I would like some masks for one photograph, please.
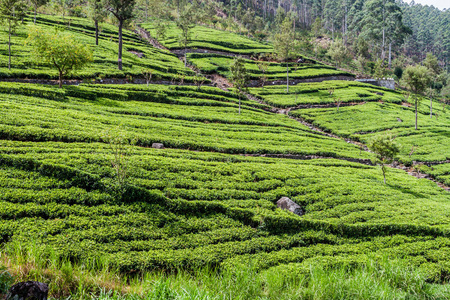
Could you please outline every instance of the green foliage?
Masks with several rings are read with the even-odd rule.
[[[416,119],[415,120],[415,129],[418,130],[418,106],[421,99],[420,95],[423,95],[426,89],[429,85],[431,81],[430,71],[427,67],[423,66],[410,66],[406,68],[402,78],[406,85],[409,90],[413,92],[412,97],[414,102],[415,108]]]
[[[123,30],[123,41],[125,50],[123,54],[123,71],[117,70],[117,37],[118,33],[117,26],[106,23],[100,23],[102,30],[99,36],[100,45],[95,48],[95,27],[92,21],[86,19],[71,17],[71,28],[65,28],[64,32],[72,34],[76,40],[84,44],[90,45],[93,50],[93,61],[75,73],[67,74],[66,79],[95,79],[99,81],[111,79],[122,79],[129,75],[135,78],[143,79],[142,75],[143,71],[149,69],[153,71],[154,75],[162,80],[171,80],[180,74],[185,74],[185,82],[191,82],[195,74],[192,70],[185,68],[183,64],[176,56],[164,51],[150,46],[139,38],[134,32]],[[58,79],[59,75],[53,64],[37,64],[31,43],[26,44],[27,28],[21,27],[16,28],[16,34],[11,37],[13,48],[18,50],[12,52],[13,65],[10,71],[7,67],[7,51],[0,52],[0,78],[41,79],[45,80]],[[38,15],[36,25],[39,29],[48,33],[55,32],[55,27],[62,22],[61,17]],[[0,29],[0,43],[7,45],[8,36]],[[129,51],[143,53],[141,58]],[[26,21],[32,20],[25,17]]]
[[[266,44],[236,33],[197,25],[191,31],[191,39],[189,43],[189,47],[194,48],[223,51],[240,54],[272,53],[272,46]],[[179,37],[183,31],[176,26],[176,22],[168,22],[166,33],[164,37],[159,38],[159,42],[169,49],[174,50],[180,48]],[[152,36],[156,36],[157,28],[153,22],[148,24],[142,24],[142,27],[149,31]]]
[[[330,105],[334,103],[336,98],[345,103],[356,103],[382,101],[401,104],[403,97],[400,93],[390,90],[354,81],[345,81],[333,80],[331,81],[325,81],[318,83],[301,83],[291,87],[291,94],[286,94],[284,87],[279,85],[269,86],[263,89],[259,88],[249,88],[250,92],[262,99],[267,103],[276,107],[282,108],[312,105],[318,104],[323,105]],[[332,95],[328,92],[330,89],[334,90]]]
[[[187,4],[183,9],[178,18],[176,23],[177,27],[182,31],[179,37],[179,42],[181,46],[185,49],[185,67],[187,63],[186,53],[186,49],[191,39],[192,29],[196,26],[197,17],[195,14],[195,6],[191,4]]]
[[[227,56],[215,54],[191,53],[187,55],[189,62],[194,65],[205,73],[218,73],[223,76],[228,77],[230,76],[230,66],[234,58]],[[353,77],[354,75],[343,71],[337,70],[332,67],[323,65],[313,61],[315,63],[308,63],[299,65],[295,63],[286,63],[289,70],[289,75],[291,79],[303,79],[320,77],[325,76],[337,76],[341,75]],[[268,70],[264,73],[268,81],[277,80],[281,80],[286,78],[286,64],[282,63],[268,62],[264,62],[268,64]],[[262,62],[256,62],[249,59],[243,59],[246,68],[251,80],[260,80],[262,73],[258,65]],[[303,57],[303,59],[310,61],[310,58]]]
[[[274,51],[277,55],[279,60],[282,61],[288,60],[293,55],[295,43],[292,21],[289,17],[285,17],[280,27],[279,32],[275,35],[274,40]]]
[[[234,59],[232,66],[231,64],[230,69],[231,73],[230,80],[237,91],[239,98],[239,115],[241,112],[241,104],[240,100],[243,95],[244,89],[246,89],[246,86],[248,81],[248,77],[247,72],[244,65],[243,59],[240,57]]]
[[[434,111],[441,116],[437,119],[423,118],[423,127],[415,131],[415,109],[399,102],[390,103],[383,99],[386,103],[372,102],[339,108],[341,113],[337,114],[334,108],[319,108],[295,110],[290,112],[292,116],[302,118],[329,132],[366,143],[373,137],[387,133],[396,137],[395,139],[402,147],[399,157],[400,161],[410,165],[412,161],[433,162],[443,162],[450,157],[450,150],[447,145],[450,141],[448,124],[450,115],[441,105],[434,104]],[[429,114],[429,101],[419,104],[418,111],[421,116]],[[416,148],[410,156],[411,148]],[[340,91],[336,90],[336,94]]]
[[[369,149],[376,154],[376,158],[375,163],[381,165],[382,170],[384,179],[384,183],[386,184],[386,165],[392,163],[397,155],[400,151],[399,146],[396,144],[391,136],[380,136],[375,137],[369,141],[368,146]]]
[[[49,33],[41,30],[35,27],[31,27],[29,31],[28,42],[33,45],[34,54],[37,60],[52,64],[59,71],[59,87],[62,88],[62,81],[63,77],[72,72],[83,67],[88,63],[92,61],[92,50],[86,45],[78,43],[73,36],[64,32]]]
[[[336,67],[342,63],[348,56],[347,50],[342,40],[340,40],[336,39],[330,46],[327,53],[335,63]]]
[[[20,23],[25,16],[26,6],[25,2],[18,0],[0,0],[0,25],[7,25],[8,37],[8,69],[11,69],[11,35],[15,28],[19,26]]]
[[[14,281],[14,277],[7,271],[6,267],[2,266],[0,266],[0,294],[6,294]]]

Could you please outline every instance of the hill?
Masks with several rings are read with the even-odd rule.
[[[126,31],[124,71],[115,70],[115,43],[107,38],[116,32],[113,25],[106,25],[93,64],[73,75],[73,79],[102,77],[114,80],[128,76],[139,77],[148,68],[165,80],[146,84],[96,84],[89,82],[57,88],[51,85],[0,81],[0,237],[3,249],[0,255],[0,264],[18,280],[37,279],[51,283],[51,295],[57,298],[148,299],[206,299],[223,284],[233,282],[225,289],[228,299],[292,299],[291,291],[299,294],[298,299],[321,299],[316,292],[324,293],[322,299],[345,298],[354,291],[366,292],[379,285],[379,289],[368,294],[391,299],[413,297],[448,298],[450,228],[449,159],[449,112],[435,99],[430,119],[429,100],[420,102],[419,130],[414,130],[414,113],[404,93],[353,81],[354,76],[303,56],[305,63],[288,62],[294,84],[286,93],[284,74],[286,65],[269,59],[268,79],[275,82],[260,88],[257,55],[270,52],[272,46],[237,34],[199,26],[194,28],[195,41],[189,47],[188,61],[203,74],[216,76],[226,84],[221,87],[182,84],[179,80],[185,74],[188,82],[195,71],[185,68],[176,42],[177,30],[172,24],[165,39],[158,41],[174,53],[151,46],[134,33]],[[373,136],[391,134],[402,147],[397,162],[388,167],[386,185],[379,167],[373,164],[374,154],[365,147]],[[15,67],[0,77],[54,79],[50,67],[31,65],[30,46],[26,45],[13,58]],[[252,81],[242,100],[227,82],[231,60],[238,54],[244,55]],[[93,44],[93,28],[86,20],[74,18],[67,30],[86,43]],[[301,214],[295,214],[277,207],[277,200],[287,196],[300,206]],[[340,295],[330,296],[338,287],[314,286],[333,275],[346,292]],[[38,16],[38,26],[49,29],[61,20],[55,17]],[[25,28],[21,26],[15,39],[16,50],[25,39]],[[185,291],[184,297],[170,296],[173,290]],[[351,289],[341,282],[354,278]],[[142,24],[144,28],[152,33],[152,24]],[[134,52],[144,53],[145,57],[138,57]],[[155,143],[165,146],[157,150]]]

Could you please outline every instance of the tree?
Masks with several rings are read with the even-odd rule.
[[[20,23],[23,17],[25,16],[26,6],[24,2],[20,0],[0,0],[0,24],[2,23],[7,25],[8,37],[8,57],[9,55],[8,64],[8,69],[11,69],[11,34]]]
[[[292,27],[292,21],[287,16],[282,23],[280,27],[279,32],[275,35],[274,46],[274,50],[277,55],[279,60],[286,62],[287,88],[287,92],[289,92],[289,71],[288,60],[292,54],[295,48],[294,34]]]
[[[428,68],[421,66],[410,66],[405,69],[403,74],[402,79],[405,83],[407,88],[414,93],[413,98],[415,106],[415,129],[418,130],[418,105],[421,98],[420,97],[424,92],[428,86],[430,82],[430,77]]]
[[[106,0],[106,4],[105,6],[107,11],[111,12],[117,19],[119,23],[118,34],[119,41],[118,42],[118,69],[122,71],[122,48],[123,44],[122,35],[122,31],[125,21],[132,19],[134,16],[133,11],[135,4],[135,0]]]
[[[99,30],[98,26],[99,22],[102,22],[106,16],[102,0],[88,0],[89,14],[90,18],[94,21],[95,29],[95,37],[96,45],[98,45]]]
[[[34,24],[36,23],[37,9],[42,6],[47,4],[48,0],[31,0],[31,4],[33,5],[34,9]]]
[[[344,45],[341,40],[336,39],[334,42],[332,42],[327,52],[327,53],[335,63],[335,66],[338,67],[347,57],[348,56],[347,51]]]
[[[376,157],[375,158],[374,163],[380,165],[381,167],[384,179],[384,184],[386,184],[386,165],[392,163],[400,150],[398,145],[394,141],[394,139],[390,136],[380,136],[375,137],[369,141],[368,147],[371,151],[375,153]]]
[[[188,45],[191,40],[191,30],[195,27],[196,21],[195,9],[192,4],[188,4],[181,12],[176,22],[177,27],[182,31],[179,37],[179,43],[183,46],[184,50],[184,63],[186,68],[187,62],[186,54]]]
[[[39,28],[34,27],[29,30],[28,42],[32,43],[34,55],[37,60],[52,64],[59,71],[59,87],[62,88],[62,79],[71,72],[81,68],[93,60],[93,54],[88,45],[81,44],[76,41],[72,35],[62,32],[49,33]]]
[[[262,84],[262,88],[264,88],[264,85],[267,80],[267,76],[266,73],[268,69],[269,65],[269,62],[265,61],[257,61],[257,65],[259,70],[261,71],[262,75],[260,76]]]
[[[243,93],[243,91],[246,87],[249,77],[246,70],[244,63],[244,60],[240,57],[236,58],[235,58],[231,66],[230,67],[231,74],[230,81],[234,84],[232,85],[236,88],[239,99],[239,115],[241,111],[241,97]]]
[[[437,79],[441,71],[437,58],[430,52],[426,54],[426,57],[423,63],[423,65],[428,68],[430,76],[430,86],[427,92],[427,94],[430,99],[430,118],[432,118],[432,102],[437,93],[436,92],[433,88],[433,86]]]

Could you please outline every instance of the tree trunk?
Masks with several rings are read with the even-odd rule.
[[[241,112],[241,95],[239,90],[239,116]]]
[[[8,46],[8,56],[9,54],[8,68],[10,71],[11,67],[11,20],[9,20],[9,28],[8,35],[9,39]]]
[[[287,93],[289,93],[289,73],[288,62],[286,62],[286,66],[287,70],[286,68],[287,72]]]
[[[62,88],[62,80],[63,76],[62,71],[59,71],[59,88]]]
[[[36,24],[37,10],[37,5],[34,5],[34,24]]]
[[[388,62],[388,66],[390,70],[391,68],[391,47],[392,43],[390,41],[389,46],[389,51]]]
[[[98,45],[98,39],[99,35],[98,24],[98,20],[95,20],[95,37],[97,47]]]
[[[418,130],[418,99],[415,99],[415,130]]]
[[[119,29],[118,33],[119,39],[118,44],[119,42],[118,55],[118,69],[121,70],[122,70],[122,42],[123,44],[122,38],[122,34],[123,20],[119,20]]]
[[[184,55],[184,66],[187,67],[187,54],[186,56],[187,49],[185,44]]]
[[[430,118],[432,118],[432,95],[430,98]]]

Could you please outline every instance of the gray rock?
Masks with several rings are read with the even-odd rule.
[[[277,202],[277,207],[284,210],[288,210],[295,214],[299,215],[300,216],[304,215],[304,211],[301,206],[294,202],[290,199],[287,197],[281,197]]]
[[[152,148],[159,149],[164,149],[164,144],[160,143],[152,143]]]
[[[398,122],[404,122],[401,120],[403,119],[397,118]]]
[[[39,282],[33,281],[29,281],[25,282],[20,282],[12,286],[7,295],[5,300],[10,300],[14,299],[21,300],[47,300],[48,294],[49,289],[47,284]]]

